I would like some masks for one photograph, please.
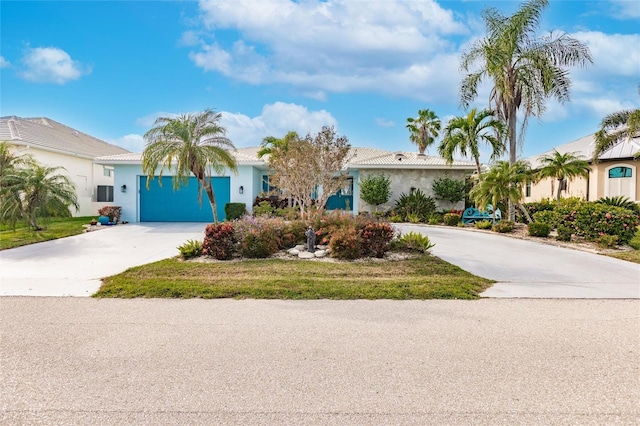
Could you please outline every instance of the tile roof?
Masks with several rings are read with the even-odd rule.
[[[437,168],[446,168],[451,167],[465,169],[475,169],[475,164],[471,162],[454,161],[451,166],[447,165],[443,158],[431,156],[422,156],[416,153],[410,152],[395,152],[386,151],[374,148],[360,147],[356,147],[351,149],[348,162],[345,168]],[[266,166],[266,159],[261,159],[256,155],[261,146],[239,148],[232,152],[239,164]],[[139,164],[142,160],[142,153],[126,153],[126,154],[103,156],[96,159],[96,162],[103,164],[111,164],[115,163],[124,164]]]
[[[33,146],[91,158],[100,156],[127,153],[126,149],[111,144],[45,117],[35,118],[25,118],[13,116],[0,117],[0,141],[8,141],[16,144]]]
[[[625,140],[613,146],[609,149],[601,154],[599,157],[600,160],[610,160],[634,157],[640,150],[640,137],[636,137],[629,140]]]

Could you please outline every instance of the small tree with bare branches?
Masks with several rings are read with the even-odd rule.
[[[286,151],[280,150],[270,156],[268,163],[273,172],[270,176],[270,183],[277,187],[287,196],[291,197],[298,206],[302,217],[307,217],[315,199],[315,206],[320,210],[324,209],[328,198],[344,186],[346,182],[346,173],[341,172],[345,164],[348,160],[351,147],[346,136],[337,136],[335,130],[332,126],[324,126],[316,135],[309,134],[303,139],[290,140]]]

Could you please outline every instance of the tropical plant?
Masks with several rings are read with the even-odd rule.
[[[399,248],[406,250],[427,253],[435,244],[431,242],[428,236],[418,233],[412,231],[402,235],[397,239]]]
[[[387,203],[391,195],[391,191],[390,187],[391,183],[389,177],[383,174],[377,175],[369,175],[359,181],[360,194],[360,198],[367,203],[374,206],[376,211],[379,205]]]
[[[297,132],[293,131],[289,131],[284,137],[280,139],[272,136],[268,136],[263,139],[261,143],[260,148],[257,152],[258,159],[268,155],[273,155],[279,152],[286,152],[288,147],[289,142],[295,140],[299,140],[300,138]]]
[[[619,195],[621,196],[608,197],[604,197],[599,199],[594,202],[598,203],[603,204],[611,206],[620,207],[631,211],[640,216],[640,205],[626,197]]]
[[[485,210],[489,204],[496,206],[502,202],[508,202],[516,205],[520,203],[523,197],[523,186],[531,177],[531,171],[528,163],[521,160],[512,165],[505,161],[499,161],[487,172],[481,175],[480,179],[477,185],[472,188],[469,194],[470,198],[474,200],[480,210]]]
[[[438,152],[450,165],[454,160],[453,155],[458,150],[463,157],[471,156],[474,159],[478,176],[481,172],[479,142],[483,142],[490,146],[491,150],[491,160],[495,160],[501,156],[505,149],[503,140],[506,129],[504,122],[496,118],[494,112],[487,109],[484,109],[478,112],[476,108],[472,108],[466,116],[457,117],[450,120],[445,128],[443,139],[438,148]]]
[[[203,251],[203,243],[198,240],[187,240],[185,243],[177,247],[180,253],[180,256],[184,259],[188,259],[196,257],[201,256]]]
[[[600,154],[601,154],[619,142],[640,136],[640,109],[636,108],[631,110],[625,110],[614,112],[604,117],[600,124],[601,128],[595,134],[596,145],[593,154],[593,160],[597,161]],[[637,91],[640,95],[640,84]]]
[[[540,37],[536,35],[541,19],[542,12],[549,4],[548,0],[528,0],[511,16],[505,16],[494,7],[483,10],[482,16],[486,29],[486,36],[472,44],[462,55],[461,68],[466,74],[461,83],[460,90],[461,104],[466,108],[477,97],[480,86],[487,78],[492,84],[489,101],[491,109],[496,111],[497,117],[507,123],[509,162],[512,165],[516,163],[518,138],[516,128],[518,113],[522,118],[519,140],[522,140],[529,117],[541,117],[546,109],[545,100],[551,96],[562,103],[570,99],[570,88],[571,82],[566,66],[583,66],[593,61],[587,45],[563,33],[553,33]],[[509,211],[509,220],[514,220],[515,212],[510,206]]]
[[[513,231],[514,229],[514,222],[508,220],[504,220],[497,223],[492,226],[492,231],[500,233],[509,233]]]
[[[434,112],[428,109],[418,111],[418,118],[407,118],[406,128],[409,129],[410,135],[410,140],[417,145],[420,154],[424,154],[426,149],[435,142],[441,128],[441,121]]]
[[[541,237],[545,238],[549,236],[551,230],[551,226],[547,223],[541,222],[532,222],[527,225],[528,229],[528,233],[530,236]]]
[[[17,168],[10,170],[6,170],[2,177],[2,185],[0,185],[0,198],[3,202],[0,208],[0,220],[12,223],[22,220],[26,221],[34,230],[41,230],[37,220],[42,217],[61,216],[71,216],[70,207],[79,208],[75,188],[68,177],[57,172],[63,167],[49,167],[35,163],[26,168]]]
[[[416,189],[409,192],[409,194],[402,193],[396,202],[395,208],[394,209],[396,213],[403,217],[403,219],[408,220],[413,217],[417,219],[417,221],[426,221],[428,218],[436,209],[435,201],[431,197],[427,196],[419,189]]]
[[[443,218],[445,225],[450,226],[457,226],[461,221],[462,215],[455,213],[446,213]]]
[[[198,201],[202,203],[202,188],[206,193],[212,209],[214,223],[218,223],[217,207],[214,190],[211,181],[212,173],[222,174],[226,167],[237,173],[236,159],[230,154],[229,149],[235,149],[233,143],[225,137],[226,129],[219,124],[221,114],[208,109],[202,112],[193,114],[183,114],[175,118],[167,117],[160,117],[156,120],[152,129],[145,133],[144,137],[146,144],[142,157],[143,172],[148,176],[147,187],[157,172],[161,178],[165,167],[171,171],[174,165],[173,187],[177,189],[188,181],[190,173],[196,177],[198,184]]]
[[[577,177],[582,177],[587,178],[591,169],[587,161],[575,153],[569,152],[565,153],[561,153],[554,149],[552,153],[542,156],[539,160],[542,166],[537,173],[540,178],[552,178],[552,194],[554,191],[554,179],[557,180],[558,187],[556,197],[558,207],[560,204],[561,192],[567,181]]]

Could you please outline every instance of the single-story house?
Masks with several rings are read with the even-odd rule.
[[[113,204],[114,171],[112,166],[94,163],[94,159],[99,156],[123,154],[129,151],[96,138],[45,117],[33,118],[25,118],[13,116],[0,117],[0,142],[7,142],[14,153],[31,155],[38,162],[49,167],[64,167],[59,173],[67,175],[76,188],[77,197],[80,208],[75,212],[71,212],[76,216],[88,216],[97,215],[98,209],[106,205]]]
[[[212,222],[212,214],[206,195],[202,194],[202,204],[198,204],[197,183],[195,177],[190,177],[187,185],[174,190],[170,170],[164,170],[161,185],[158,178],[153,178],[147,186],[147,177],[142,171],[142,153],[128,153],[126,154],[104,156],[96,159],[96,164],[114,168],[115,184],[114,204],[122,207],[122,220],[132,222],[176,221],[195,222]],[[446,176],[462,180],[475,169],[472,162],[456,161],[449,166],[442,158],[407,152],[392,152],[370,148],[353,148],[349,159],[342,169],[349,176],[347,185],[327,201],[327,209],[343,209],[355,213],[374,210],[359,198],[359,180],[371,174],[385,174],[391,179],[391,201],[381,208],[390,208],[402,193],[407,193],[413,189],[420,189],[427,195],[433,196],[432,185],[436,179]],[[245,203],[250,212],[256,197],[269,191],[269,169],[267,163],[256,155],[260,147],[246,147],[233,151],[238,167],[237,175],[228,169],[221,175],[212,178],[216,199],[219,219],[224,219],[224,204],[231,202]],[[448,204],[440,207],[464,209],[464,201],[452,206]]]
[[[593,134],[555,148],[560,153],[574,153],[589,161],[591,169],[588,178],[575,178],[567,182],[566,187],[562,192],[563,197],[579,197],[591,201],[605,197],[624,196],[635,202],[640,202],[640,178],[637,173],[640,169],[640,160],[633,158],[640,150],[640,138],[634,138],[620,142],[601,154],[595,164],[591,161],[595,144],[595,135]],[[552,179],[545,179],[539,182],[527,186],[525,192],[525,202],[539,201],[545,198],[555,199],[557,193],[552,191]],[[541,167],[540,158],[553,153],[553,149],[527,159],[533,168]],[[558,182],[556,180],[553,184],[554,191],[557,191]]]

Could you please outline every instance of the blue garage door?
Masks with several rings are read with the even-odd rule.
[[[188,183],[174,191],[171,177],[162,177],[162,185],[160,186],[158,177],[154,178],[147,190],[147,176],[140,176],[140,222],[213,222],[213,216],[207,195],[202,190],[202,206],[198,202],[198,185],[195,177],[189,178]],[[217,204],[218,218],[221,222],[225,218],[224,207],[230,200],[230,177],[214,177],[212,183]]]

